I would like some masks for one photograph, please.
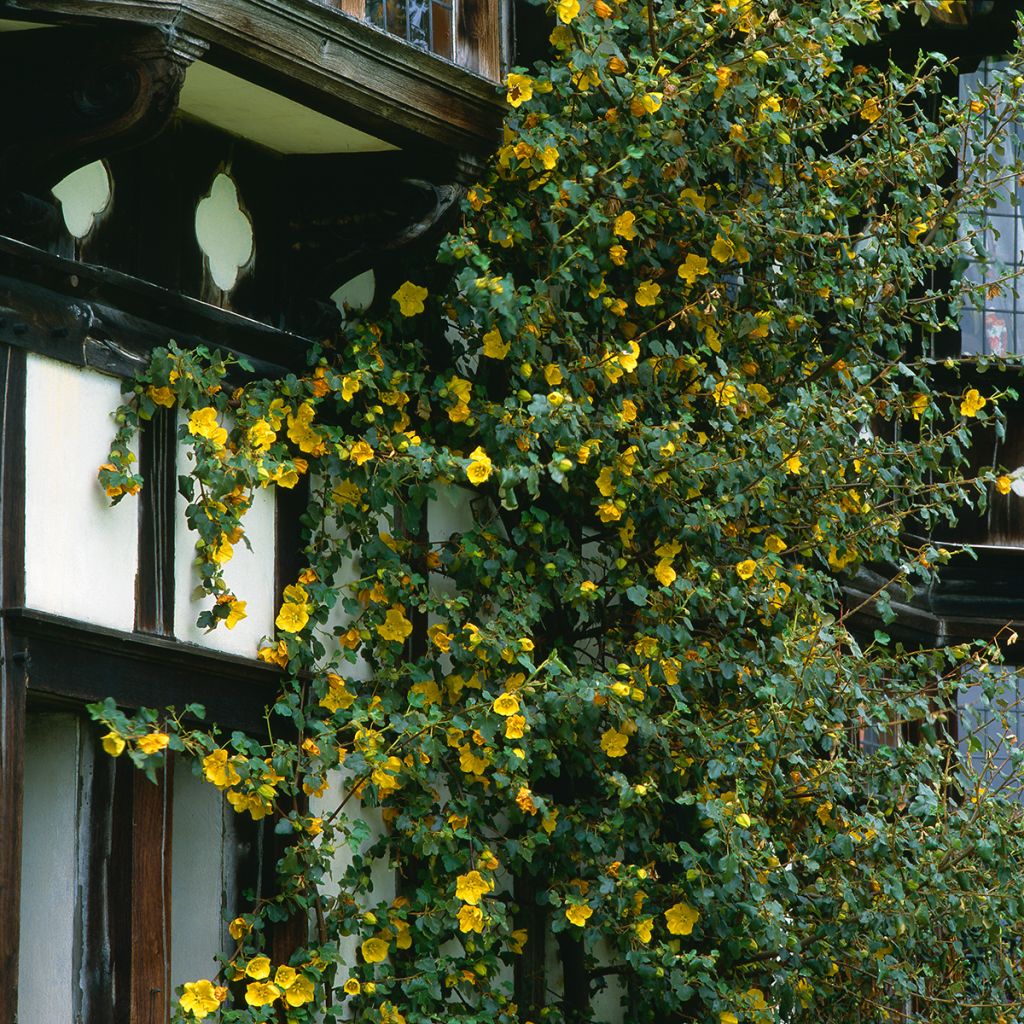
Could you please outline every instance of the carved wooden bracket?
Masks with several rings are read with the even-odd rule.
[[[0,93],[18,100],[4,104],[0,156],[0,230],[29,235],[44,229],[47,217],[39,204],[49,205],[49,189],[73,169],[120,150],[143,143],[161,131],[174,113],[187,65],[196,54],[166,31],[157,29],[67,27],[0,35]]]

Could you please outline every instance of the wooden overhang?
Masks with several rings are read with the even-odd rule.
[[[389,144],[446,164],[452,177],[470,180],[497,142],[504,107],[496,82],[390,35],[331,6],[311,0],[0,0],[0,18],[40,25],[62,25],[108,29],[124,25],[164,33],[176,57],[185,64],[200,61]]]

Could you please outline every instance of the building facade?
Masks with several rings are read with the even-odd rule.
[[[302,494],[256,504],[248,530],[253,546],[232,564],[232,584],[249,596],[249,617],[235,631],[207,634],[197,628],[192,542],[182,521],[176,424],[170,414],[149,424],[139,450],[147,487],[142,498],[111,509],[94,476],[111,438],[120,380],[145,364],[150,349],[171,339],[245,356],[260,373],[303,369],[309,341],[335,336],[347,308],[388,301],[398,275],[429,258],[500,131],[502,101],[496,86],[510,57],[512,9],[497,0],[317,3],[312,0],[174,0],[165,3],[26,0],[0,5],[5,140],[0,161],[0,313],[2,582],[0,752],[0,1019],[23,1024],[154,1023],[168,1020],[177,984],[213,973],[213,957],[227,947],[226,923],[245,891],[268,893],[280,844],[271,824],[235,814],[183,764],[170,764],[153,785],[127,763],[104,756],[84,705],[110,695],[125,707],[204,704],[224,728],[257,728],[274,689],[274,670],[254,659],[260,636],[273,633],[276,596],[295,572]],[[281,924],[273,941],[283,951],[299,945],[303,924]]]
[[[0,1020],[32,1024],[157,1024],[168,1019],[176,985],[207,974],[246,891],[268,892],[280,842],[271,823],[233,815],[217,792],[171,761],[154,786],[127,763],[104,757],[84,705],[111,696],[125,707],[203,704],[223,729],[259,729],[275,688],[275,671],[254,658],[259,639],[272,633],[277,596],[298,568],[300,491],[257,503],[248,518],[252,553],[239,551],[227,575],[248,602],[248,618],[233,632],[198,630],[192,548],[176,483],[182,465],[172,415],[154,418],[140,441],[144,494],[111,510],[94,476],[107,451],[121,380],[143,366],[151,349],[171,339],[244,356],[263,374],[303,369],[308,343],[335,335],[348,308],[386,302],[411,265],[424,265],[499,135],[502,107],[496,86],[514,56],[513,9],[496,0],[162,0],[8,0],[0,4],[0,63],[7,130],[0,151],[0,518],[0,592]],[[886,627],[911,644],[993,636],[1008,622],[1024,619],[1024,413],[1011,415],[1007,437],[982,439],[976,459],[1021,467],[1019,487],[935,542],[975,543],[980,558],[951,569],[936,589],[893,598],[897,621]],[[984,74],[983,60],[999,55],[1017,5],[974,1],[888,39],[865,59],[906,59],[921,48],[951,51],[961,62],[950,74]],[[982,352],[995,358],[1024,350],[1016,298],[967,316],[961,334],[935,342],[937,360]],[[882,569],[862,573],[844,588],[851,608],[886,583]],[[272,937],[282,962],[300,941],[305,922],[283,922]],[[1005,210],[1007,262],[1019,266],[1020,208]],[[859,627],[876,626],[865,609]]]

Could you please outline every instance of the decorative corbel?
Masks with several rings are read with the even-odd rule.
[[[89,162],[145,142],[165,128],[176,109],[186,68],[201,50],[172,34],[152,27],[50,28],[0,35],[0,91],[5,97],[0,153],[0,231],[34,241],[50,227],[51,188],[68,173]]]

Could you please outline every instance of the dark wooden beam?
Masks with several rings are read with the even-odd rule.
[[[31,610],[8,610],[1,621],[14,641],[24,652],[25,685],[32,700],[79,705],[111,697],[123,708],[174,706],[179,709],[194,701],[206,705],[208,722],[217,722],[223,730],[242,729],[257,737],[265,733],[264,708],[274,702],[278,688],[278,670],[256,661],[220,653],[158,637],[126,633]]]
[[[309,340],[157,286],[124,273],[55,256],[24,243],[0,236],[0,342],[119,376],[131,376],[146,366],[151,349],[173,338],[185,348],[201,344],[250,359],[257,374],[272,375],[305,369]]]
[[[494,82],[389,35],[330,6],[301,0],[169,0],[159,3],[140,0],[2,0],[0,12],[32,20],[112,25],[121,22],[164,28],[195,46],[210,46],[205,60],[393,144],[433,152],[437,159],[461,162],[466,181],[477,176],[481,161],[497,144],[504,105]]]

